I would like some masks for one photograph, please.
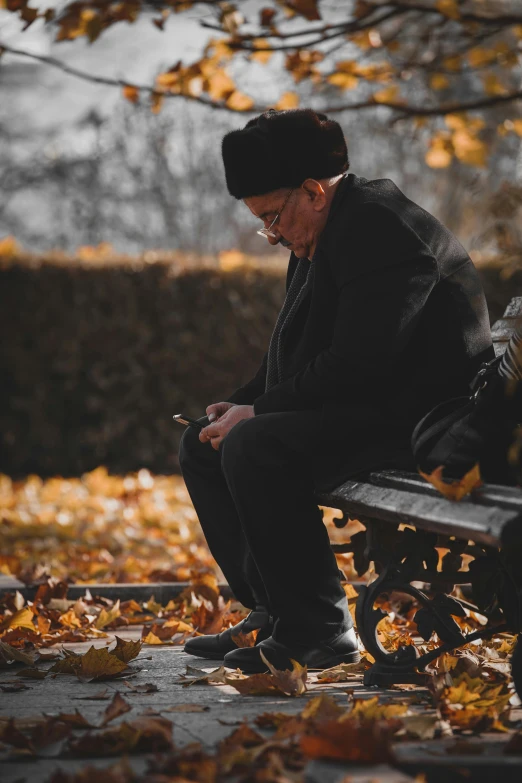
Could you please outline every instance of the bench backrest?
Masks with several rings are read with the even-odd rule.
[[[513,297],[507,307],[501,319],[495,322],[491,329],[494,348],[496,356],[503,354],[512,335],[515,327],[515,323],[522,314],[522,297]]]

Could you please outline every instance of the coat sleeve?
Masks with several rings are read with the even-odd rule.
[[[237,404],[252,405],[255,399],[264,393],[266,382],[268,351],[264,356],[260,367],[255,376],[248,382],[236,390],[225,400]],[[297,264],[298,260],[292,252],[289,262],[286,279],[286,290],[287,292]]]
[[[338,296],[336,317],[331,345],[320,353],[299,372],[257,397],[254,402],[254,414],[283,411],[317,409],[331,401],[348,405],[362,402],[366,405],[382,394],[383,384],[390,380],[396,360],[407,346],[426,301],[439,277],[436,260],[426,244],[391,210],[379,204],[373,203],[360,206],[358,215],[352,215],[349,222],[334,234],[333,250],[327,246],[325,255],[319,257],[318,263],[330,261]]]

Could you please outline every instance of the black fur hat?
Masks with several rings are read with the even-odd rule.
[[[306,178],[321,179],[335,176],[348,170],[349,165],[347,147],[341,127],[335,120],[328,119],[326,115],[309,109],[296,109],[280,111],[271,109],[246,123],[243,129],[231,131],[224,136],[222,142],[222,152],[227,186],[231,195],[238,199],[264,194],[285,187],[298,187]]]

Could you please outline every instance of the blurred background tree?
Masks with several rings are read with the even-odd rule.
[[[247,252],[256,252],[252,219],[225,191],[219,148],[221,135],[267,107],[288,108],[305,105],[336,115],[348,136],[353,171],[368,177],[390,176],[413,198],[438,215],[471,248],[481,245],[482,219],[476,222],[477,196],[482,204],[505,180],[518,184],[522,171],[521,58],[522,46],[522,9],[519,0],[245,0],[238,2],[173,0],[57,2],[52,9],[36,0],[0,0],[5,12],[0,17],[0,90],[1,175],[0,231],[13,233],[31,248],[65,247],[109,241],[122,250],[135,252],[153,245],[211,253],[233,245]]]

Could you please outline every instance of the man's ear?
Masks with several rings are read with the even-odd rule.
[[[317,211],[321,211],[326,204],[326,193],[321,183],[316,180],[309,178],[303,182],[302,187],[305,192],[306,196],[311,202],[313,206]]]

